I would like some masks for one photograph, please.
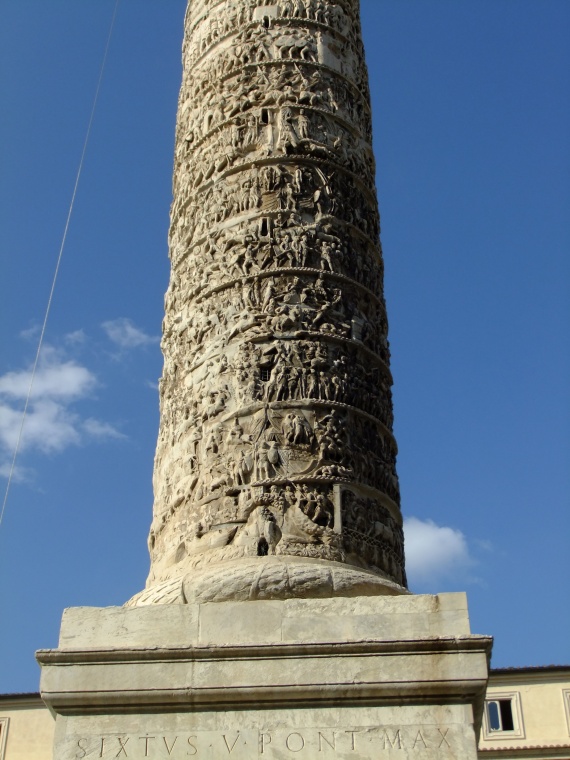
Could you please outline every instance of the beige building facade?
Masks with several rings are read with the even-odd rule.
[[[541,667],[496,669],[491,671],[479,748],[480,757],[489,760],[503,758],[511,760],[523,760],[527,758],[543,758],[549,760],[568,760],[570,756],[570,666],[547,666]]]
[[[546,760],[570,760],[570,666],[545,666],[543,667],[511,668],[491,670],[479,747],[479,757],[483,760],[524,760],[535,758]],[[0,760],[51,760],[55,722],[38,694],[0,695]]]
[[[55,723],[53,718],[38,694],[0,695],[0,760],[51,760]]]

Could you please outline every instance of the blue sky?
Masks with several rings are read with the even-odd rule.
[[[568,594],[570,518],[570,267],[568,254],[570,239],[570,3],[561,0],[362,0],[362,15],[373,102],[375,147],[393,361],[396,432],[411,588],[417,592],[467,590],[473,632],[495,635],[494,666],[570,663]],[[66,606],[117,606],[143,587],[148,568],[146,537],[151,519],[153,457],[158,425],[157,382],[162,367],[158,342],[169,269],[166,244],[184,0],[121,0],[102,89],[62,264],[16,473],[0,532],[1,692],[37,691],[39,675],[33,650],[56,645],[61,612]],[[61,239],[115,0],[5,0],[0,6],[0,84],[4,108],[0,128],[0,342],[0,472],[7,471]]]

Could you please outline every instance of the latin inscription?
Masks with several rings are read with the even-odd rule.
[[[228,757],[237,760],[248,758],[316,758],[351,757],[366,760],[381,757],[407,757],[411,755],[425,758],[434,757],[457,757],[456,751],[462,746],[462,731],[458,727],[436,726],[377,726],[352,728],[302,728],[259,731],[255,730],[198,731],[178,734],[155,732],[70,738],[66,746],[65,760],[104,759],[157,760],[192,758],[219,758]]]

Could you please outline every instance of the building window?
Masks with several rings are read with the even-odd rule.
[[[271,374],[271,368],[269,367],[261,367],[260,370],[260,378],[262,382],[266,382],[270,380]]]
[[[518,692],[489,694],[485,704],[485,711],[483,724],[484,738],[488,739],[509,737],[516,738],[524,737],[520,697]]]
[[[514,727],[512,707],[512,701],[509,699],[502,699],[500,700],[493,700],[488,702],[487,706],[489,725],[490,731],[513,731]]]
[[[4,760],[8,729],[9,718],[0,718],[0,760]]]

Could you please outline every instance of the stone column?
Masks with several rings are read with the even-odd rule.
[[[283,0],[263,3],[257,0],[191,0],[186,14],[182,84],[179,101],[170,235],[171,279],[166,298],[163,345],[164,369],[161,385],[161,421],[154,473],[155,504],[149,543],[152,564],[146,590],[131,603],[346,594],[405,592],[403,538],[392,426],[391,380],[371,131],[370,103],[357,0]]]
[[[491,638],[471,635],[464,594],[414,596],[406,593],[392,417],[378,216],[370,138],[370,111],[356,0],[233,0],[191,0],[186,19],[183,80],[178,117],[171,233],[172,276],[166,300],[160,434],[156,457],[154,518],[150,536],[151,570],[146,589],[121,608],[75,608],[64,612],[58,649],[37,652],[42,669],[41,694],[56,717],[54,760],[92,758],[248,760],[325,759],[476,760]]]

